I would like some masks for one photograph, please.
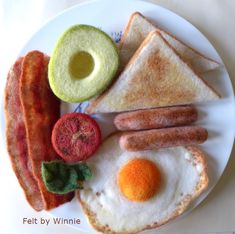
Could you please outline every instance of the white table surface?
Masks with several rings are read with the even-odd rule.
[[[13,62],[17,53],[33,32],[50,18],[62,10],[73,5],[84,1],[78,0],[42,0],[38,1],[22,0],[0,0],[0,58],[1,94],[4,87],[6,74],[9,67]],[[152,0],[151,2],[161,5],[175,12],[185,18],[197,27],[210,40],[221,56],[229,72],[233,84],[235,84],[235,0]],[[205,201],[204,201],[188,215],[168,225],[164,228],[164,232],[160,230],[158,233],[185,233],[230,232],[235,231],[235,150],[233,150],[229,163],[222,177],[217,185]],[[51,218],[46,212],[36,212],[30,208],[26,202],[22,191],[13,173],[5,148],[1,146],[0,151],[0,183],[2,188],[0,194],[0,233],[5,234],[37,234],[42,233],[49,234],[53,233],[62,234],[83,234],[81,232],[65,225],[51,224],[47,226],[39,224],[23,224],[23,218]]]

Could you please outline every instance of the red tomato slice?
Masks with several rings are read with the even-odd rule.
[[[56,123],[53,129],[52,134],[52,143],[55,150],[65,161],[71,162],[82,161],[87,159],[93,155],[98,148],[101,143],[101,132],[99,127],[95,120],[90,117],[89,115],[81,113],[70,113],[62,116]]]

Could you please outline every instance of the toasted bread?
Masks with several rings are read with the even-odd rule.
[[[208,86],[180,57],[161,35],[157,30],[149,34],[134,55],[124,70],[113,85],[104,93],[92,102],[86,110],[87,113],[95,113],[120,112],[132,110],[143,109],[166,106],[171,106],[215,100],[219,98],[219,95]]]
[[[153,24],[146,18],[138,12],[132,13],[132,15],[124,32],[124,34],[120,42],[120,54],[122,66],[123,67],[126,65],[135,52],[143,41],[151,31],[159,31],[164,38],[179,54],[182,58],[186,62],[198,73],[203,73],[210,70],[217,68],[219,65],[219,63],[211,59],[210,59],[196,51],[168,33],[160,29]]]

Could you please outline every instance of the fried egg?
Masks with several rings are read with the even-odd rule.
[[[206,172],[206,163],[202,152],[195,147],[175,147],[151,151],[129,152],[122,150],[119,145],[119,135],[115,134],[106,139],[94,157],[87,160],[87,163],[90,167],[93,173],[92,179],[85,184],[83,190],[78,191],[78,198],[83,209],[91,225],[97,230],[106,233],[136,233],[148,229],[155,228],[165,223],[183,213],[191,201],[201,194],[203,190],[207,187],[208,179]]]

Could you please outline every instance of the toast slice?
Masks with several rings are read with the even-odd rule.
[[[177,52],[182,58],[186,62],[199,74],[217,68],[220,64],[215,61],[206,57],[183,43],[168,33],[156,27],[141,14],[138,12],[134,12],[131,16],[127,26],[124,32],[124,34],[120,42],[120,53],[122,69],[126,65],[135,52],[143,41],[151,31],[159,31],[164,38]]]
[[[87,113],[97,113],[120,112],[140,109],[144,109],[157,107],[178,105],[215,100],[219,98],[219,95],[208,86],[180,57],[161,35],[157,30],[149,34],[134,55],[124,70],[112,86],[105,92],[91,103],[86,110]]]

